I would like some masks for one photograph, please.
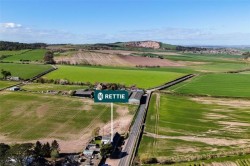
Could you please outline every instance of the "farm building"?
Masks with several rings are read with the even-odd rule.
[[[14,86],[8,89],[11,91],[19,91],[20,89],[20,87],[16,86]]]
[[[102,142],[102,144],[106,144],[111,143],[111,136],[102,136],[101,144]]]
[[[74,96],[85,97],[93,98],[94,94],[94,92],[92,91],[90,91],[82,89],[80,90],[76,90],[75,94],[74,95]]]
[[[133,91],[129,98],[129,103],[132,104],[140,104],[141,99],[144,93],[143,91]]]
[[[6,80],[15,81],[19,81],[21,79],[18,77],[10,76],[6,78],[8,79]]]
[[[92,157],[94,153],[94,150],[90,150],[86,149],[83,151],[84,156],[88,157]]]

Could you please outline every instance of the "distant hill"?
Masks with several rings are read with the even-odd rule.
[[[4,41],[0,41],[0,50],[15,50],[28,49],[32,49],[45,48],[47,45],[44,43],[26,43],[12,42]]]

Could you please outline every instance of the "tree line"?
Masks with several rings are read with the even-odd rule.
[[[1,166],[10,165],[11,163],[15,163],[17,165],[46,165],[46,161],[47,162],[45,158],[52,158],[55,163],[57,161],[56,160],[59,156],[59,152],[60,150],[58,142],[55,139],[51,144],[47,142],[48,143],[43,144],[37,140],[36,144],[29,143],[17,144],[11,146],[7,144],[3,143],[0,143],[0,164]]]
[[[47,44],[43,43],[26,43],[12,42],[4,41],[0,41],[0,50],[15,50],[30,49],[35,49],[44,48],[48,45]]]

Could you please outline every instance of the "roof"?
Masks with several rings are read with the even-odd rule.
[[[105,140],[110,141],[112,139],[110,137],[112,136],[102,136],[102,140]]]
[[[87,91],[83,89],[79,90],[76,90],[75,95],[91,95],[95,92],[91,91]]]
[[[137,92],[133,92],[129,99],[132,99],[141,100],[142,95],[143,97],[144,92],[142,91],[135,91]]]

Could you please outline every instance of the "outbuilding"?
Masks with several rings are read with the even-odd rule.
[[[74,96],[85,97],[93,98],[94,94],[94,92],[92,91],[82,89],[80,90],[76,90],[76,93],[75,91]]]
[[[144,92],[142,91],[133,91],[129,99],[129,104],[140,104],[142,96],[143,96]]]

